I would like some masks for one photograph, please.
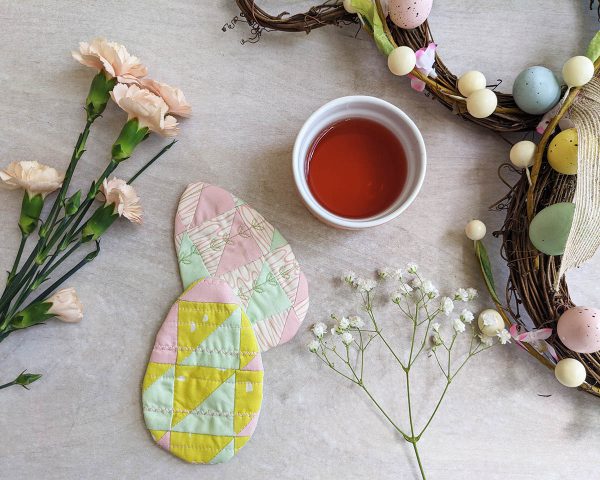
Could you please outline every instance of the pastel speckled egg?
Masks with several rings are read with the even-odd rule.
[[[578,137],[576,128],[572,128],[562,131],[554,137],[549,146],[548,153],[548,160],[553,169],[562,174],[569,175],[576,175],[578,168]]]
[[[575,203],[565,202],[561,202],[547,207],[539,212],[532,221],[529,227],[529,237],[532,243],[539,251],[548,255],[562,255],[565,249],[569,233],[572,225],[575,207]]]
[[[559,101],[561,94],[561,87],[554,73],[545,67],[535,66],[526,69],[519,74],[515,80],[513,86],[513,97],[519,108],[527,113],[538,115],[546,113],[554,107]]]
[[[423,24],[431,12],[433,0],[390,0],[389,5],[389,14],[391,19],[394,24],[403,29],[413,29]]]
[[[592,353],[600,351],[600,309],[588,307],[574,307],[563,313],[558,322],[557,329],[558,336],[563,344],[572,351],[580,353]]]

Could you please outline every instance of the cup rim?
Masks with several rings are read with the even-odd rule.
[[[325,223],[338,228],[355,230],[369,228],[384,224],[396,218],[410,206],[420,191],[425,179],[427,163],[425,144],[420,131],[416,125],[408,115],[398,107],[382,99],[376,97],[360,95],[338,97],[326,103],[312,113],[304,123],[296,138],[293,150],[293,172],[296,188],[303,202],[312,214]],[[308,187],[305,171],[306,159],[300,155],[302,144],[306,137],[310,135],[313,123],[325,110],[332,110],[339,105],[346,105],[360,102],[389,110],[394,114],[413,137],[418,147],[411,160],[417,163],[417,178],[410,187],[411,191],[405,200],[390,211],[379,216],[362,219],[355,219],[343,217],[330,212],[318,202]]]

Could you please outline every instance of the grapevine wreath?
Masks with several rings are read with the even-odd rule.
[[[500,133],[537,131],[542,135],[536,145],[529,141],[517,142],[511,151],[511,164],[502,165],[499,170],[501,179],[508,170],[520,174],[520,179],[513,185],[503,179],[510,191],[495,207],[507,211],[505,223],[495,235],[502,238],[502,254],[509,268],[509,277],[503,302],[496,292],[486,251],[478,236],[473,238],[485,281],[498,310],[517,342],[547,367],[554,369],[558,379],[567,386],[575,386],[600,397],[600,347],[590,347],[590,334],[600,343],[600,309],[576,307],[570,298],[564,272],[590,258],[600,245],[600,86],[599,71],[600,35],[594,38],[586,56],[575,57],[566,62],[563,72],[566,86],[561,86],[553,73],[543,67],[531,67],[518,76],[511,94],[499,93],[487,88],[483,74],[474,71],[457,78],[444,64],[437,51],[427,19],[433,0],[347,0],[327,1],[303,13],[270,15],[253,0],[235,0],[257,39],[263,31],[307,32],[328,25],[359,23],[371,34],[379,50],[388,57],[388,67],[396,75],[410,75],[415,89],[427,92],[455,114],[466,120]],[[555,83],[550,91],[554,98],[540,109],[538,99],[548,94],[548,89],[537,93],[532,102],[526,95],[532,80],[538,83],[538,75],[543,75],[539,83]],[[563,233],[565,245],[555,246],[556,238],[544,238],[548,233],[548,221],[556,220],[559,207],[558,217],[569,223]],[[565,359],[572,363],[563,366],[581,380],[561,379],[559,368]],[[579,144],[578,154],[565,167],[566,157],[557,158],[554,150],[571,157]],[[551,336],[538,334],[551,331]]]

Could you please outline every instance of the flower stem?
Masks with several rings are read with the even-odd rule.
[[[19,264],[21,259],[22,254],[28,237],[29,236],[21,231],[21,238],[19,248],[12,268],[8,276],[7,285],[11,282],[15,275]]]
[[[128,184],[132,184],[139,176],[155,162],[173,146],[178,140],[173,140],[170,144],[166,145],[162,150],[149,161],[129,179]]]
[[[422,479],[422,480],[426,480],[426,477],[422,463],[417,445],[417,441],[416,440],[412,442],[411,441],[415,455],[419,468]]]

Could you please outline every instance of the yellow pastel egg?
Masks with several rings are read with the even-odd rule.
[[[552,140],[548,149],[548,160],[553,169],[562,174],[569,175],[573,175],[577,174],[578,162],[578,136],[575,128],[571,128],[561,132]]]

